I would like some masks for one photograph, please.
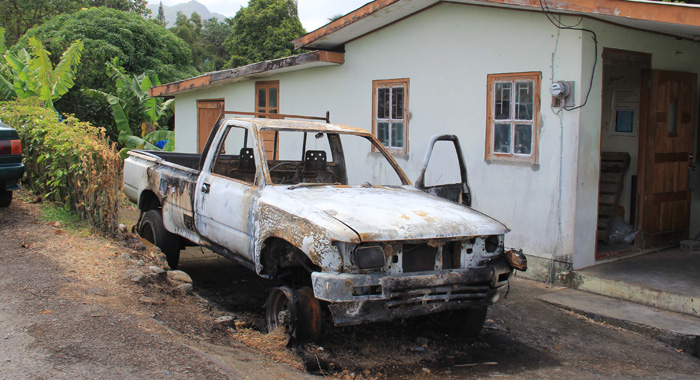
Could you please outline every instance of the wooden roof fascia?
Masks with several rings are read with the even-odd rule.
[[[554,13],[563,13],[584,16],[607,16],[663,23],[691,26],[700,26],[700,7],[692,5],[640,0],[544,0],[548,10]],[[348,26],[367,18],[403,0],[376,0],[320,28],[292,41],[296,49],[308,48],[317,42]],[[484,6],[491,6],[522,10],[541,11],[541,5],[540,0],[441,0],[434,4],[426,4],[426,7],[444,3]],[[359,34],[363,36],[371,33],[375,29]],[[356,36],[348,40],[354,40],[360,37]]]
[[[546,0],[545,5],[552,11],[565,11],[577,13],[584,13],[592,15],[611,16],[640,20],[692,26],[700,26],[700,8],[692,5],[649,1],[625,0],[592,0],[558,1]],[[484,2],[517,6],[526,6],[541,9],[540,0],[479,0]]]
[[[152,97],[168,97],[178,93],[236,81],[277,70],[293,68],[320,62],[332,64],[340,64],[344,63],[344,53],[325,51],[314,51],[293,56],[272,60],[259,62],[237,68],[209,73],[200,76],[158,86],[151,87],[148,94]]]
[[[374,14],[379,11],[388,7],[402,0],[375,0],[340,18],[320,28],[292,41],[296,50],[326,36],[346,27]]]

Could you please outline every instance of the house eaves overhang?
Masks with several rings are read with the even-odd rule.
[[[344,44],[438,4],[445,3],[473,5],[542,12],[542,3],[553,13],[589,17],[623,26],[695,40],[700,40],[700,5],[638,0],[579,0],[573,1],[531,0],[377,0],[367,4],[328,24],[293,41],[295,48],[330,50],[341,50]]]
[[[200,76],[149,88],[150,97],[171,97],[180,94],[205,88],[209,88],[245,80],[266,77],[281,73],[306,69],[320,66],[339,65],[344,63],[344,53],[324,51],[315,51],[273,60],[259,62],[248,65],[230,69],[207,73]]]

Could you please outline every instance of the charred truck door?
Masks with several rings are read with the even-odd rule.
[[[257,197],[259,186],[255,186],[257,170],[256,160],[248,129],[233,125],[226,125],[219,142],[214,140],[210,150],[211,159],[207,159],[199,178],[195,200],[195,208],[198,212],[195,218],[195,225],[200,234],[214,244],[224,248],[229,253],[238,253],[242,255],[250,251],[252,239],[252,220],[248,217]],[[234,254],[231,258],[238,259]]]
[[[421,171],[418,178],[415,182],[415,187],[420,190],[461,204],[471,208],[471,191],[468,182],[467,172],[458,138],[454,135],[437,135],[432,137],[426,153]],[[436,144],[439,141],[451,142],[455,150],[459,167],[459,173],[460,183],[437,184],[432,186],[426,186],[425,177],[430,159]],[[440,144],[440,149],[451,149],[447,144]]]

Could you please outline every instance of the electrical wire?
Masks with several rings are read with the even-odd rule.
[[[552,13],[549,9],[544,0],[540,0],[540,5],[543,12],[549,21],[556,27],[563,30],[576,30],[591,33],[594,43],[594,48],[595,50],[593,66],[588,90],[583,103],[574,107],[561,107],[566,111],[572,111],[583,107],[587,104],[593,84],[598,57],[598,42],[596,33],[592,30],[580,27],[578,27],[582,21],[582,17],[576,25],[566,25],[559,20],[555,20],[550,13]]]

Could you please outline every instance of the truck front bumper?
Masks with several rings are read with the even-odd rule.
[[[338,274],[319,272],[312,273],[314,294],[317,299],[328,301],[336,325],[351,325],[431,314],[442,311],[487,306],[497,301],[500,296],[500,290],[508,283],[512,270],[505,261],[500,261],[481,268],[455,269],[425,272],[394,274],[379,273],[359,274]]]

